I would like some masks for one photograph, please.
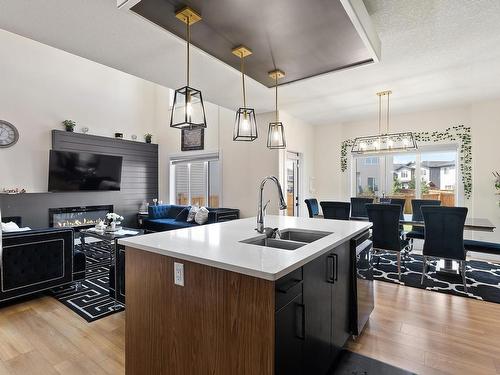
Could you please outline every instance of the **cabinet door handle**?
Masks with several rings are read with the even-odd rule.
[[[296,304],[296,337],[302,340],[305,340],[305,305],[303,304]]]
[[[326,259],[326,281],[333,284],[335,280],[334,275],[335,270],[334,272],[335,264],[334,266],[335,261],[334,254],[329,254]]]
[[[334,273],[333,277],[334,281],[338,281],[338,254],[333,254],[334,258]]]

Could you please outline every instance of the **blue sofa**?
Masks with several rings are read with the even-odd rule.
[[[145,230],[151,232],[167,231],[195,226],[199,225],[194,222],[188,222],[181,218],[176,219],[184,208],[189,208],[189,206],[179,205],[157,205],[148,207],[148,218],[144,219],[143,224]],[[207,224],[237,219],[239,218],[239,210],[226,208],[208,208],[209,212],[208,220]]]

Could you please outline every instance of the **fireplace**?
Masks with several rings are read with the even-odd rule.
[[[62,208],[49,208],[49,225],[56,228],[69,227],[79,229],[88,228],[94,226],[101,220],[105,220],[107,213],[113,212],[113,205],[101,205],[99,206],[64,207]]]

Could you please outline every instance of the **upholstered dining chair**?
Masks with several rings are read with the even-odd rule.
[[[396,204],[400,206],[401,208],[400,220],[404,220],[404,209],[406,201],[406,199],[402,198],[391,198],[391,204]]]
[[[351,197],[351,217],[369,218],[368,217],[366,207],[367,204],[371,204],[375,201],[374,200],[373,198]]]
[[[423,205],[430,206],[440,206],[441,201],[437,200],[414,199],[413,198],[411,202],[412,206],[412,221],[423,221],[423,217],[422,215],[421,208]],[[413,243],[414,239],[425,239],[425,235],[424,228],[420,226],[413,226],[411,230],[406,235],[407,238],[410,239],[410,248],[413,249]]]
[[[315,216],[319,215],[319,207],[317,199],[313,198],[308,198],[310,199],[305,199],[305,201],[308,211],[310,219],[311,218],[313,218]]]
[[[349,202],[327,201],[320,202],[322,210],[324,219],[328,219],[349,220],[350,216],[350,206],[351,206]]]
[[[468,210],[466,207],[453,207],[427,206],[423,205],[421,209],[425,225],[425,237],[423,251],[423,266],[421,282],[423,284],[428,266],[428,259],[435,258],[459,261],[464,289],[467,293],[466,274],[466,251],[464,245],[464,226]]]
[[[380,253],[387,252],[391,252],[396,253],[397,261],[398,278],[401,279],[401,252],[408,247],[408,240],[401,238],[399,229],[400,223],[400,215],[401,207],[396,204],[367,204],[366,207],[369,221],[373,223],[372,232],[373,249],[375,254],[379,253],[378,266],[380,259]]]

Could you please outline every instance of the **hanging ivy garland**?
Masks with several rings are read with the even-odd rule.
[[[471,132],[471,128],[463,125],[459,125],[450,127],[441,132],[437,131],[429,132],[413,132],[416,141],[424,143],[451,142],[459,142],[460,161],[459,161],[465,198],[470,199],[472,192],[472,155]],[[347,160],[348,151],[352,146],[354,142],[354,139],[346,139],[341,144],[341,171],[346,172],[348,165]]]

